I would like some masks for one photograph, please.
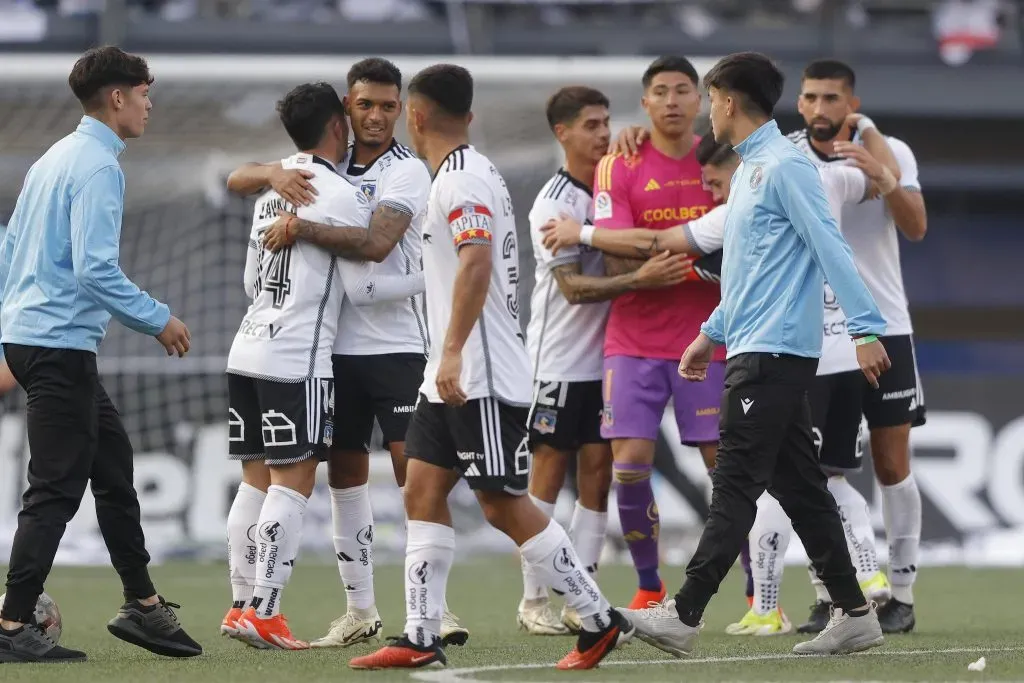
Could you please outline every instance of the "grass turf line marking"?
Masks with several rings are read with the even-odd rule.
[[[981,647],[964,647],[962,648],[948,648],[909,650],[876,650],[837,656],[814,656],[790,654],[771,654],[699,658],[689,659],[623,660],[602,662],[601,667],[644,665],[648,664],[689,665],[785,660],[818,660],[831,657],[864,657],[895,656],[899,657],[938,654],[1024,652],[1024,647],[985,648]],[[468,677],[474,674],[488,672],[546,669],[553,668],[554,663],[531,663],[526,664],[492,665],[428,671],[419,671],[410,673],[411,679],[432,683],[493,683],[488,681]],[[508,680],[500,683],[514,683]]]

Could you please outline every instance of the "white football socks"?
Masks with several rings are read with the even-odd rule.
[[[869,514],[868,503],[861,493],[854,488],[844,476],[832,476],[828,478],[828,487],[838,506],[851,560],[857,572],[857,582],[864,582],[876,574],[879,568],[874,540],[874,533]]]
[[[279,485],[271,485],[268,490],[255,532],[258,549],[255,585],[252,604],[259,618],[270,618],[280,613],[281,593],[290,578],[300,545],[304,514],[308,501],[306,497],[295,491]]]
[[[375,606],[373,578],[373,559],[372,544],[374,531],[368,484],[344,489],[330,488],[332,508],[333,541],[340,575],[346,593],[348,609],[366,610]]]
[[[766,491],[757,499],[757,510],[754,523],[748,535],[751,570],[754,587],[754,597],[752,608],[756,614],[763,616],[777,610],[784,568],[784,558],[793,532],[790,520],[777,500]]]
[[[538,573],[534,567],[528,562],[525,556],[521,555],[521,562],[524,590],[522,599],[533,601],[548,599],[548,586],[546,578],[542,573]],[[556,504],[547,502],[535,497],[531,494],[530,499],[548,518],[552,519]]]
[[[610,611],[611,607],[587,572],[572,546],[564,529],[552,519],[546,528],[520,546],[521,555],[537,574],[544,577],[549,587],[565,596],[566,603],[577,611],[585,631],[596,632],[602,631],[610,625]]]
[[[600,558],[604,545],[608,519],[607,512],[599,512],[585,508],[577,501],[568,533],[580,559],[586,569],[592,576],[596,575]]]
[[[889,575],[893,598],[905,604],[914,604],[912,587],[916,579],[922,523],[922,505],[920,493],[912,472],[907,478],[895,485],[881,487],[884,520],[889,550]]]
[[[229,569],[233,607],[244,608],[248,605],[253,595],[253,588],[255,583],[257,558],[256,529],[262,507],[267,494],[257,488],[243,482],[240,483],[227,517],[227,534]]]
[[[441,524],[419,521],[409,521],[405,566],[406,623],[405,634],[412,643],[422,646],[429,646],[440,638],[442,617],[445,609],[445,595],[447,579],[454,559],[455,537],[453,528]]]

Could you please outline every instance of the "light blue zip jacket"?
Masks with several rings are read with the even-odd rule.
[[[823,272],[847,317],[847,330],[853,335],[884,335],[887,326],[874,300],[855,267],[851,251],[830,212],[817,168],[779,130],[774,120],[769,120],[734,148],[743,161],[733,176],[726,220],[721,281],[722,301],[700,329],[717,344],[726,344],[729,358],[746,353],[780,353],[816,359],[821,355],[823,328]]]
[[[126,145],[108,126],[86,115],[76,130],[53,145],[29,170],[0,248],[0,283],[2,294],[0,325],[3,343],[96,352],[112,316],[133,330],[155,336],[161,332],[170,318],[169,308],[142,291],[119,269],[119,249],[125,180],[117,159]]]

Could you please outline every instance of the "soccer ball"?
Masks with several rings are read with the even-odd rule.
[[[56,603],[49,595],[44,592],[39,597],[36,604],[34,615],[35,623],[42,628],[45,632],[54,642],[58,642],[62,633],[62,618],[58,607]],[[0,596],[0,608],[1,610],[6,597],[6,593]]]

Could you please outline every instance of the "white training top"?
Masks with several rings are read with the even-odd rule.
[[[899,248],[898,231],[882,197],[844,208],[840,224],[841,232],[851,247],[857,267],[887,322],[886,336],[907,335],[913,332],[902,275]],[[911,148],[901,140],[885,136],[901,171],[900,185],[910,191],[920,192],[917,163]],[[838,157],[824,157],[811,146],[804,129],[790,134],[789,138],[818,166],[847,165],[849,161]],[[857,135],[853,142],[861,142]]]
[[[314,175],[311,182],[318,193],[314,205],[295,208],[274,191],[265,192],[256,202],[246,261],[244,280],[246,293],[252,300],[232,344],[228,359],[228,372],[278,381],[293,381],[332,376],[331,350],[338,330],[338,314],[345,294],[334,255],[310,243],[301,241],[274,254],[262,247],[262,235],[277,219],[278,210],[293,212],[300,218],[335,226],[367,226],[371,213],[369,203],[362,193],[337,174],[330,163],[317,157],[301,153],[282,160],[282,167],[311,171]]]
[[[378,355],[398,353],[427,354],[429,347],[423,297],[422,258],[422,225],[430,190],[429,170],[413,152],[396,141],[374,161],[362,167],[355,164],[351,145],[349,156],[339,167],[341,174],[362,191],[374,212],[378,206],[386,206],[412,216],[410,225],[402,239],[381,263],[342,260],[347,295],[341,309],[338,334],[333,349],[334,354],[353,355]]]
[[[433,181],[423,231],[423,256],[431,349],[421,390],[430,402],[441,403],[436,386],[436,377],[443,345],[452,313],[453,291],[459,264],[458,250],[465,245],[485,245],[490,247],[492,258],[491,278],[484,307],[463,348],[462,357],[461,387],[469,399],[492,397],[513,405],[528,406],[531,399],[531,371],[518,316],[519,304],[519,258],[514,212],[505,181],[490,161],[468,144],[452,151],[441,164]]]
[[[564,214],[583,224],[592,224],[593,212],[591,189],[576,180],[563,169],[558,171],[542,188],[536,198],[529,216],[531,237],[536,264],[535,283],[531,300],[531,316],[527,329],[528,350],[535,380],[576,382],[601,380],[603,372],[603,342],[610,301],[570,305],[560,290],[551,269],[567,264],[578,264],[583,275],[604,276],[603,253],[584,244],[562,249],[555,256],[543,244],[543,224]]]

